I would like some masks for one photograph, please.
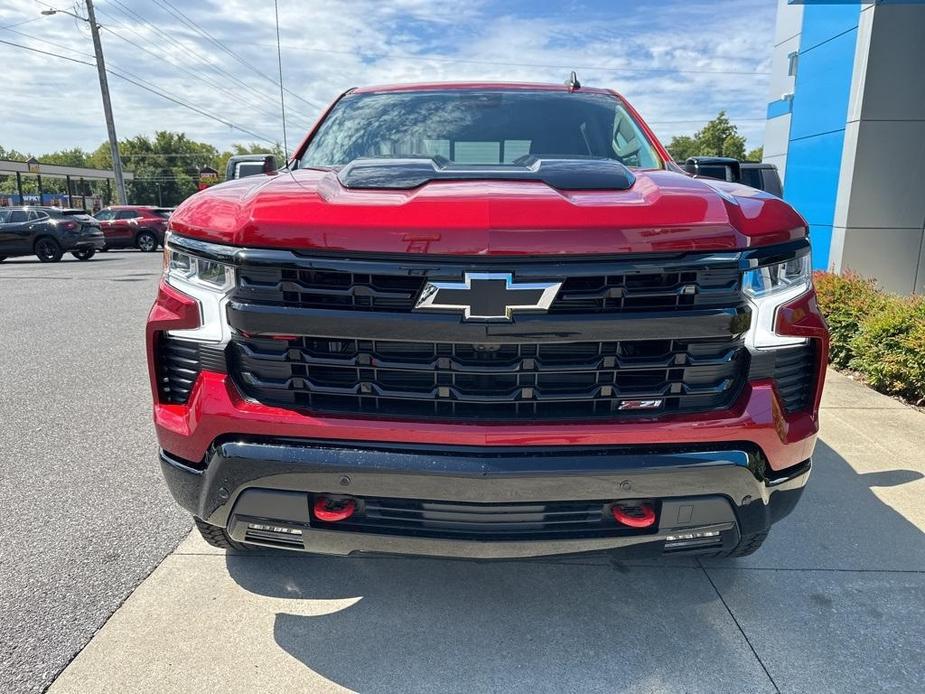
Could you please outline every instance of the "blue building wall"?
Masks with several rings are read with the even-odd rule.
[[[813,252],[813,264],[816,269],[826,269],[828,265],[840,168],[851,85],[860,10],[860,4],[830,5],[807,5],[804,9],[802,30],[793,99],[790,108],[791,120],[786,169],[784,197],[809,221]]]

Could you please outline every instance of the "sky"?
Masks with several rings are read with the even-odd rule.
[[[664,143],[677,134],[691,134],[724,109],[752,146],[761,145],[767,96],[776,4],[773,0],[558,0],[470,0],[451,2],[426,0],[278,0],[289,149],[295,146],[328,103],[348,88],[361,85],[419,81],[478,80],[563,82],[573,68],[584,85],[617,89],[638,109]],[[117,133],[120,139],[168,128],[222,148],[236,142],[283,142],[273,0],[95,0],[109,79]],[[0,40],[70,58],[50,56],[0,42],[3,91],[0,100],[0,146],[36,154],[77,146],[93,150],[107,138],[88,24],[64,15],[42,16],[39,11],[53,7],[84,13],[83,3],[54,4],[54,0],[1,0]]]

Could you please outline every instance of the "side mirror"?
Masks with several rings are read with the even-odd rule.
[[[686,171],[694,175],[708,177],[731,182],[741,182],[741,171],[740,162],[734,158],[724,157],[692,157],[687,159],[682,167]]]
[[[263,174],[271,174],[278,169],[275,156],[271,154],[253,154],[249,155],[240,155],[232,156],[227,162],[225,180],[237,179],[249,176]]]

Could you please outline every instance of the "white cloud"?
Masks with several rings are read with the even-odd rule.
[[[579,2],[513,9],[511,3],[479,1],[445,3],[426,0],[319,2],[280,0],[285,84],[297,96],[287,95],[290,146],[299,139],[322,105],[350,86],[373,83],[456,80],[562,81],[573,65],[584,84],[613,87],[625,94],[666,142],[674,134],[691,133],[723,108],[733,117],[760,119],[737,121],[752,146],[760,144],[775,7],[761,0],[693,3],[602,3],[598,7]],[[185,101],[271,139],[281,139],[277,86],[243,64],[276,79],[274,9],[270,0],[212,0],[195,4],[161,0],[96,0],[108,65],[114,70],[128,71]],[[0,102],[0,145],[39,153],[72,146],[94,147],[106,139],[95,69],[0,44],[0,60],[4,66],[4,97]],[[113,76],[109,80],[120,138],[169,128],[221,146],[255,139],[162,99]],[[39,38],[35,39],[0,30],[0,38],[87,61],[92,49],[86,25],[58,14],[12,28]],[[42,6],[31,0],[7,0],[0,10],[0,27],[36,17]],[[238,62],[167,11],[172,5],[242,58]]]

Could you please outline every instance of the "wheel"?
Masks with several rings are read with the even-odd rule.
[[[72,252],[71,255],[81,261],[87,261],[94,257],[96,250],[92,248],[82,249]]]
[[[239,551],[248,551],[249,547],[237,542],[230,537],[225,529],[205,522],[194,516],[194,521],[197,528],[205,541],[212,546],[225,549],[231,549]]]
[[[136,247],[143,252],[153,252],[157,250],[158,243],[157,238],[151,231],[142,230],[136,238]]]
[[[55,239],[48,237],[42,237],[35,242],[34,247],[35,254],[42,263],[59,262],[63,254],[61,247]]]
[[[768,535],[767,531],[743,536],[738,544],[732,549],[716,553],[709,556],[730,558],[737,557],[744,557],[752,554],[760,548]]]

